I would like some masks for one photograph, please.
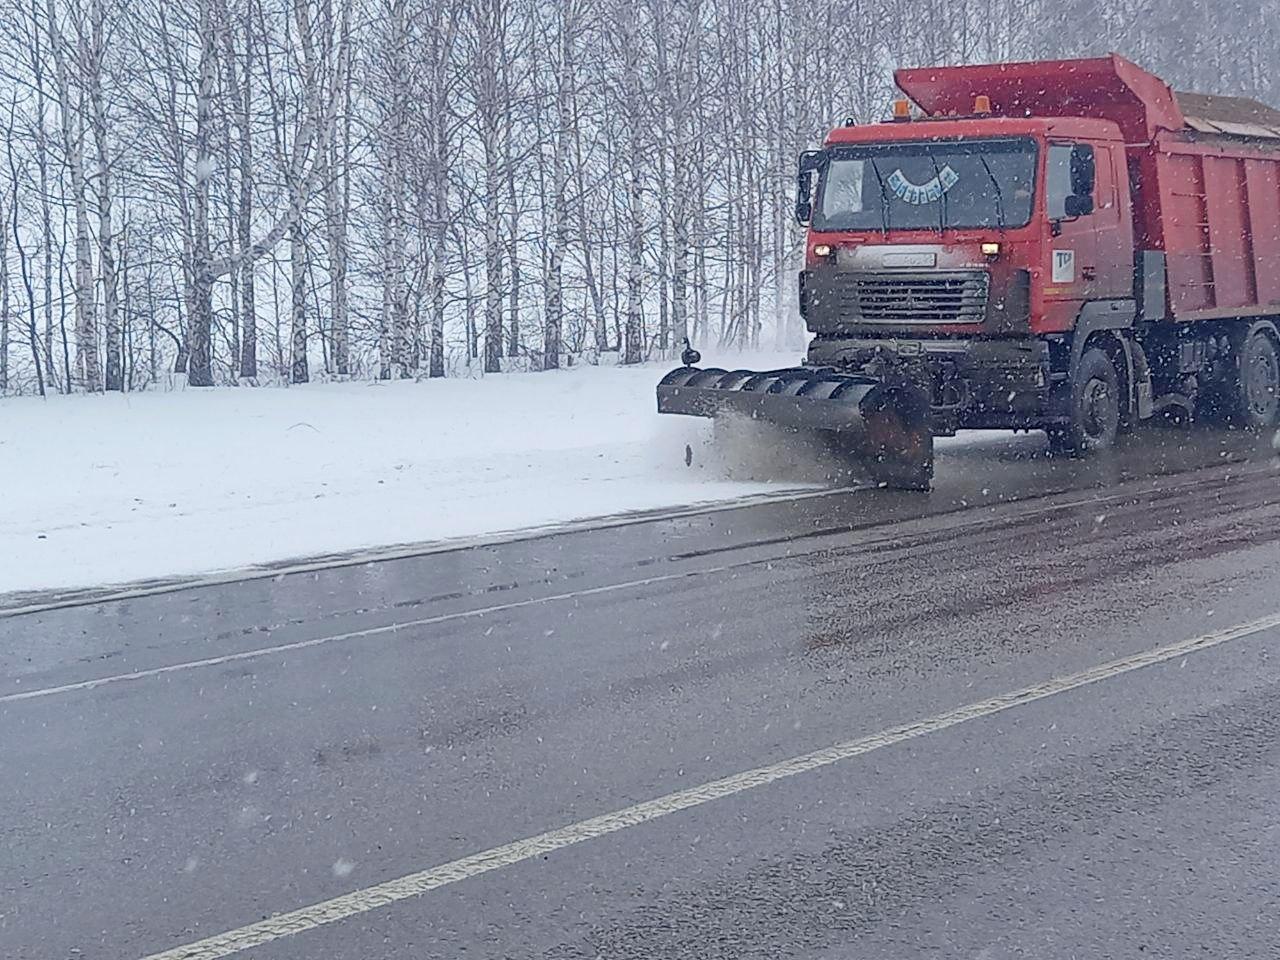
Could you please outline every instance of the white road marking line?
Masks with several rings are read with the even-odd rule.
[[[430,891],[711,802],[838,763],[884,748],[1150,666],[1211,648],[1280,626],[1280,613],[1123,658],[954,709],[944,713],[690,788],[484,851],[437,866],[345,894],[230,931],[149,956],[142,960],[215,960],[424,894]]]
[[[762,564],[777,563],[809,555],[804,552],[788,553],[784,555],[740,561],[736,563],[628,581],[412,620],[217,656],[20,692],[0,695],[0,705],[93,689],[110,684],[150,678],[176,672],[254,659],[343,641],[361,639],[463,619],[481,617],[539,604],[556,602],[689,578],[715,575]],[[1105,496],[1092,495],[1063,502],[1040,505],[1036,500],[1011,502],[1009,506],[1023,509],[1003,519],[1022,520],[1038,514],[1059,512],[1087,504],[1095,506],[1125,499],[1127,494],[1114,494]],[[987,525],[993,521],[985,518],[948,525],[944,529],[963,529]],[[939,515],[943,518],[958,515],[963,516],[967,511],[961,510]],[[750,549],[753,544],[744,544],[741,549]],[[922,520],[934,519],[927,516],[913,519]],[[864,528],[871,532],[877,527]]]

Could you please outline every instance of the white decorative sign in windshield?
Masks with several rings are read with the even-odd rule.
[[[908,180],[900,168],[894,171],[887,179],[887,185],[894,195],[905,202],[916,205],[920,205],[935,202],[957,183],[960,177],[949,165],[944,165],[936,176],[923,185],[917,185]]]

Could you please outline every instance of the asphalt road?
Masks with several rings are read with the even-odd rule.
[[[0,958],[142,958],[232,932],[189,955],[271,958],[600,957],[914,958],[1277,956],[1280,948],[1280,603],[1280,468],[1273,453],[1231,435],[1150,433],[1102,462],[1045,461],[1035,438],[958,451],[941,459],[939,487],[928,496],[864,490],[512,543],[0,616]]]

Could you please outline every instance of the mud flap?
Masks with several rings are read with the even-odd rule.
[[[930,397],[924,388],[908,379],[883,379],[822,368],[791,368],[768,371],[727,370],[684,367],[669,372],[656,387],[659,413],[711,417],[732,414],[831,436],[839,450],[857,459],[877,483],[901,489],[928,490],[933,468],[933,440],[930,422]]]

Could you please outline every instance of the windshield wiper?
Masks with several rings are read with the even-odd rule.
[[[887,235],[890,231],[890,216],[889,207],[890,203],[886,184],[878,168],[874,159],[869,157],[867,161],[870,165],[876,178],[878,183],[882,201],[881,208],[882,230]]]
[[[940,190],[939,199],[939,223],[938,227],[940,235],[944,234],[947,220],[947,207],[946,190],[942,183],[942,172],[937,162],[936,158],[931,151],[926,150],[935,171],[935,178]]]
[[[997,202],[996,212],[998,228],[1002,233],[1005,229],[1005,220],[1002,191],[999,182],[995,175],[986,158],[982,153],[977,153],[978,157],[984,168],[994,188]]]

